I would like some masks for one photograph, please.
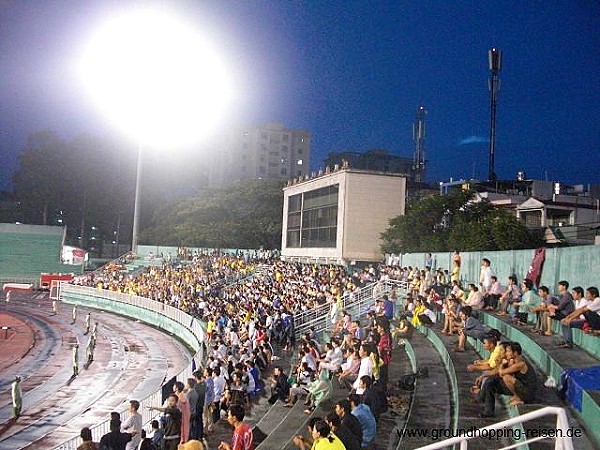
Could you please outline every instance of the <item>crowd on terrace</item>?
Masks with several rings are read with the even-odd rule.
[[[466,368],[470,372],[477,372],[471,392],[482,404],[481,417],[492,417],[495,413],[495,398],[499,395],[510,395],[509,405],[534,402],[541,383],[534,367],[523,354],[522,343],[503,341],[499,331],[485,326],[480,312],[485,311],[506,319],[522,331],[549,337],[555,336],[555,329],[559,329],[559,341],[555,344],[557,348],[572,349],[574,345],[572,328],[577,328],[590,335],[600,335],[600,295],[597,287],[591,286],[584,288],[580,286],[571,287],[568,281],[560,280],[555,287],[556,295],[552,294],[553,289],[543,285],[536,287],[533,279],[528,278],[520,279],[513,275],[509,276],[504,285],[498,280],[489,258],[482,258],[479,281],[468,284],[468,293],[460,286],[460,255],[457,251],[453,263],[452,274],[440,269],[432,271],[429,267],[409,273],[410,291],[404,306],[403,334],[412,325],[434,326],[439,317],[443,323],[441,333],[457,336],[454,352],[464,352],[468,337],[481,341],[489,356],[488,360],[476,360]]]
[[[344,439],[347,445],[338,448],[358,448],[374,443],[376,423],[385,403],[385,388],[388,376],[387,369],[391,356],[391,337],[388,331],[394,308],[388,300],[374,310],[367,327],[353,327],[349,315],[342,312],[327,344],[308,332],[297,346],[294,337],[294,313],[321,305],[334,305],[344,295],[355,290],[357,286],[375,281],[382,276],[393,277],[395,269],[368,267],[349,275],[343,267],[288,263],[275,261],[254,276],[255,263],[247,258],[213,254],[196,257],[187,262],[171,261],[159,266],[153,266],[136,275],[127,275],[121,267],[107,266],[103,272],[78,281],[78,283],[128,294],[145,296],[185,310],[206,319],[209,353],[204,369],[194,373],[194,378],[175,383],[174,392],[166,405],[153,408],[163,413],[164,421],[143,442],[141,432],[133,432],[114,418],[111,427],[115,442],[131,437],[129,449],[153,440],[165,448],[173,448],[175,442],[193,441],[194,445],[206,445],[206,438],[213,431],[215,423],[224,418],[235,427],[232,443],[221,442],[219,448],[251,449],[252,431],[244,428],[241,437],[234,422],[241,427],[244,415],[252,406],[257,396],[268,393],[270,403],[281,401],[290,406],[301,400],[306,402],[306,412],[309,416],[331,395],[332,379],[348,390],[350,396],[336,407],[337,419],[322,421],[314,440]],[[294,351],[298,361],[292,369],[275,365],[274,347]],[[343,424],[353,420],[354,434],[342,437]],[[304,438],[297,445],[302,448],[308,440]],[[135,409],[140,406],[132,403],[130,414]]]
[[[171,407],[182,411],[178,426],[169,427],[181,443],[193,438],[199,443],[212,432],[215,423],[224,418],[235,428],[232,443],[221,443],[219,448],[251,449],[252,430],[242,426],[244,415],[252,406],[257,397],[268,392],[269,403],[280,401],[291,407],[297,401],[305,401],[311,437],[297,436],[293,441],[298,448],[310,448],[312,441],[320,443],[319,448],[351,449],[368,447],[374,443],[379,416],[386,410],[386,395],[392,346],[410,338],[414,326],[434,326],[441,319],[443,333],[457,336],[455,351],[464,352],[468,336],[480,340],[491,356],[485,360],[476,360],[465,369],[478,375],[473,382],[472,393],[482,404],[482,417],[494,416],[496,395],[510,395],[511,405],[534,401],[539,382],[532,364],[525,358],[519,342],[503,342],[499,332],[485,327],[477,314],[483,310],[502,316],[507,314],[518,327],[533,326],[532,331],[551,337],[553,320],[560,322],[564,339],[558,344],[566,349],[573,346],[571,329],[576,327],[592,334],[600,330],[600,299],[596,287],[570,289],[567,281],[558,283],[556,297],[544,285],[536,289],[532,281],[509,277],[505,286],[499,282],[488,259],[483,260],[479,282],[469,284],[467,294],[460,284],[460,255],[456,252],[451,270],[435,269],[431,263],[423,268],[374,265],[349,273],[343,267],[288,263],[274,259],[257,274],[256,262],[250,258],[215,254],[196,255],[186,262],[169,261],[160,266],[153,266],[134,276],[126,275],[122,269],[108,266],[103,272],[85,280],[84,284],[127,294],[144,296],[179,308],[206,320],[210,351],[205,368],[195,373],[194,378],[176,385]],[[339,299],[360,286],[388,279],[406,281],[410,292],[401,308],[397,308],[397,295],[394,290],[381,298],[363,321],[340,310],[327,344],[309,331],[298,344],[294,338],[294,314],[327,303],[333,309]],[[323,402],[332,396],[333,382],[348,390],[348,398],[336,403],[330,415],[322,418],[316,417]],[[298,360],[291,370],[277,365],[274,344],[279,344],[284,351],[294,349]],[[154,436],[164,436],[165,425],[157,424]]]

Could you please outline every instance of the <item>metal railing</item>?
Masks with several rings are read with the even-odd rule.
[[[84,297],[108,300],[143,309],[153,314],[168,318],[176,322],[192,334],[194,338],[192,342],[185,342],[197,352],[192,356],[197,362],[202,363],[204,355],[204,328],[199,320],[174,307],[155,301],[146,298],[119,293],[111,291],[61,283],[60,298],[66,302],[83,304],[87,307],[95,307],[85,302]],[[140,400],[139,411],[143,418],[143,423],[149,423],[157,413],[148,411],[145,407],[162,405],[162,388]],[[102,436],[110,431],[109,426],[110,421],[108,419],[91,428],[93,440],[98,442]],[[54,450],[76,450],[81,443],[81,439],[78,435],[54,447]],[[188,363],[185,368],[175,376],[178,380],[183,380],[192,377],[192,367]],[[127,411],[124,404],[121,410],[117,409],[121,414]],[[135,319],[142,319],[140,316]]]
[[[535,436],[529,439],[523,440],[517,439],[517,443],[499,448],[498,450],[506,450],[523,446],[531,443],[554,438],[554,450],[572,450],[574,449],[567,416],[564,408],[554,407],[546,407],[482,428],[474,430],[464,430],[469,431],[468,436],[463,435],[444,440],[418,448],[417,450],[434,450],[448,448],[458,443],[460,450],[467,450],[469,441],[475,439],[485,439],[490,441],[500,434],[496,431],[512,427],[515,425],[520,425],[526,422],[550,415],[556,416],[556,425],[554,430],[549,430],[551,433]]]
[[[312,328],[318,333],[331,330],[342,311],[346,311],[353,317],[359,317],[364,314],[369,310],[376,300],[389,293],[395,286],[399,296],[405,296],[408,291],[408,283],[404,281],[388,280],[381,280],[347,293],[342,296],[340,304],[324,304],[314,308],[295,314],[294,317],[295,333],[297,338],[301,337],[307,331]]]

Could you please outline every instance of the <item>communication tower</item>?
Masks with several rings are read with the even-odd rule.
[[[417,110],[415,121],[413,127],[413,139],[415,143],[415,148],[414,153],[413,164],[414,182],[421,183],[425,181],[425,150],[424,146],[425,136],[425,117],[426,111],[424,106],[420,105]]]

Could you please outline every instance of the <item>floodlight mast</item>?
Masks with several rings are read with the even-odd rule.
[[[488,168],[488,181],[496,181],[497,177],[495,171],[496,136],[496,116],[498,92],[500,89],[500,84],[499,73],[501,69],[502,51],[496,48],[492,48],[488,53],[490,73],[490,77],[488,83],[488,87],[490,91],[491,114],[490,123],[489,165]]]
[[[137,160],[136,179],[135,189],[134,204],[133,226],[132,237],[131,250],[133,254],[137,255],[138,245],[139,224],[140,220],[140,189],[142,169],[142,145],[141,140],[138,146]]]

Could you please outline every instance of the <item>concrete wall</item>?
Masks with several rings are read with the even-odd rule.
[[[405,212],[406,178],[398,175],[348,169],[344,169],[284,188],[283,228],[282,235],[282,257],[289,259],[328,259],[338,263],[349,263],[353,261],[378,261],[382,259],[380,234],[389,226],[389,220]],[[336,184],[339,185],[337,234],[337,244],[335,248],[287,248],[287,222],[288,200],[290,196]]]
[[[201,351],[203,347],[204,333],[203,329],[204,325],[197,320],[180,310],[149,299],[127,295],[105,290],[62,284],[61,289],[61,300],[66,303],[77,304],[89,308],[98,309],[131,318],[153,326],[173,335],[188,346],[194,353]]]
[[[600,286],[600,246],[596,245],[556,248],[548,248],[541,278],[541,284],[550,287],[552,293],[555,289],[559,280],[568,280],[571,286],[581,286],[585,288],[591,286]],[[522,250],[479,252],[462,252],[461,277],[463,284],[478,280],[482,257],[490,259],[492,268],[498,276],[500,281],[505,284],[509,275],[515,274],[518,278],[526,275],[534,254],[534,249]],[[402,266],[416,266],[420,268],[424,268],[425,253],[402,254],[398,263]],[[450,270],[453,252],[439,252],[431,254],[435,257],[437,267]]]
[[[370,261],[380,260],[382,255],[380,247],[382,242],[379,235],[388,228],[390,219],[405,213],[406,179],[402,177],[382,176],[375,176],[365,173],[355,173],[349,172],[347,178],[345,193],[345,205],[343,225],[343,242],[342,255],[345,260]]]

